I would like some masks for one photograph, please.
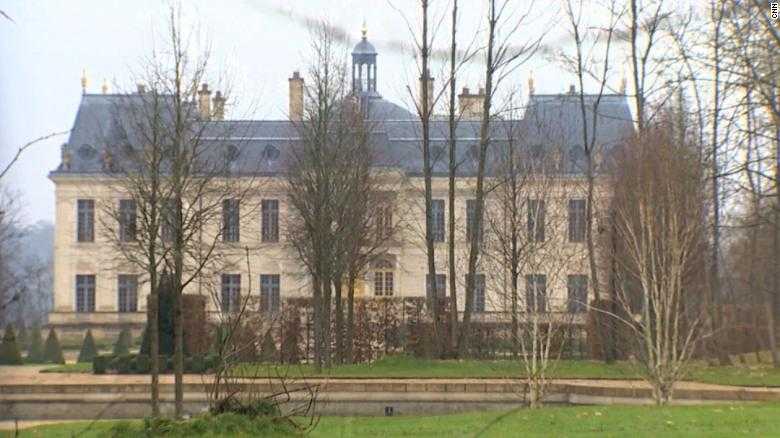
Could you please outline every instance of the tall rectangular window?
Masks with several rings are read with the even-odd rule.
[[[546,276],[540,274],[526,275],[526,307],[528,312],[533,313],[543,313],[547,312]]]
[[[446,274],[436,274],[436,291],[438,298],[446,298]],[[433,293],[430,274],[426,274],[426,296],[429,302],[430,302],[433,297]]]
[[[279,201],[275,199],[265,199],[261,201],[262,219],[262,242],[279,242]]]
[[[431,228],[432,238],[434,242],[444,242],[445,238],[445,205],[444,200],[438,199],[433,199],[431,206],[432,207],[431,216],[432,221]]]
[[[93,199],[79,199],[77,202],[77,242],[94,242],[94,212],[95,208]]]
[[[568,226],[569,242],[582,242],[585,240],[586,228],[586,201],[581,199],[569,200],[568,207]]]
[[[375,296],[393,296],[394,292],[394,272],[387,270],[374,270],[374,292]]]
[[[129,199],[124,199],[119,201],[119,237],[121,242],[130,242],[136,240],[136,204],[135,200]]]
[[[76,275],[76,312],[95,312],[95,296],[96,282],[95,275]]]
[[[475,278],[474,289],[474,301],[473,312],[484,312],[486,307],[485,282],[485,278],[484,274],[476,274]],[[466,284],[468,284],[469,279],[469,275],[466,273]]]
[[[392,237],[393,225],[393,212],[392,205],[388,202],[384,202],[377,205],[376,218],[376,223],[377,239],[380,241],[388,239]]]
[[[241,274],[222,274],[221,279],[221,304],[222,312],[225,313],[240,310],[240,294]]]
[[[476,227],[476,219],[477,221],[476,210],[477,204],[475,199],[467,199],[466,223],[466,227],[467,239],[470,241],[476,236],[477,239],[481,241],[482,237],[483,225],[485,224],[481,224],[480,228],[477,232]]]
[[[543,200],[528,199],[527,204],[527,225],[528,237],[530,241],[541,242],[545,241],[545,201]]]
[[[173,241],[175,234],[178,213],[176,207],[176,202],[171,199],[164,199],[160,206],[160,232],[162,240],[168,242]]]
[[[280,309],[280,275],[276,274],[268,275],[260,275],[261,311],[265,313],[277,313]]]
[[[118,275],[118,312],[137,312],[138,295],[137,292],[138,284],[137,275]]]
[[[587,307],[588,277],[585,275],[568,275],[567,282],[568,295],[567,306],[568,313],[581,313],[586,311]]]
[[[222,234],[223,242],[238,242],[240,238],[240,224],[239,199],[224,199],[222,208],[223,218],[223,225]]]

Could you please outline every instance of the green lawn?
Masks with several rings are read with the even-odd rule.
[[[248,377],[261,377],[286,373],[292,377],[377,378],[515,378],[523,376],[524,370],[521,362],[508,360],[485,361],[473,360],[430,360],[418,359],[402,356],[390,356],[371,364],[347,365],[325,370],[321,373],[315,373],[312,367],[307,365],[295,366],[283,366],[259,364],[247,364],[236,370],[239,374]],[[730,385],[755,386],[780,386],[780,370],[765,364],[742,365],[729,367],[713,366],[697,363],[692,366],[687,380]],[[579,360],[565,360],[558,362],[549,375],[556,378],[609,379],[639,379],[640,375],[636,366],[626,362],[607,364],[602,362]],[[79,363],[48,368],[43,372],[92,372],[91,363]]]
[[[636,406],[604,406],[550,407],[537,410],[522,409],[506,413],[475,413],[439,416],[377,417],[322,417],[311,437],[402,437],[406,436],[439,437],[483,436],[488,437],[519,436],[584,436],[681,437],[696,436],[719,437],[744,436],[780,436],[780,404],[760,405],[646,407]],[[142,421],[108,421],[91,424],[84,422],[41,426],[21,431],[21,437],[92,437],[107,436],[126,437],[142,435]],[[272,428],[265,425],[255,426],[249,421],[230,418],[213,420],[180,428],[172,436],[262,436],[265,431],[265,436],[291,436],[282,428]]]

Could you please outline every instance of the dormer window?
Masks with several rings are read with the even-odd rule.
[[[227,163],[231,163],[237,160],[240,154],[238,147],[232,144],[230,144],[225,147],[225,159]]]
[[[81,159],[88,160],[92,160],[96,156],[97,152],[93,146],[86,144],[84,144],[78,148],[78,154]]]
[[[279,149],[278,149],[272,145],[268,144],[264,149],[262,153],[262,156],[264,160],[268,160],[270,161],[278,159],[280,155],[280,153]]]

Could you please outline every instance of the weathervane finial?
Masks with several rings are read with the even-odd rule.
[[[367,35],[367,26],[365,18],[364,17],[362,28],[361,30],[363,39],[366,39]]]

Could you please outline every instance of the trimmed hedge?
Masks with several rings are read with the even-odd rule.
[[[85,336],[77,361],[80,362],[91,362],[97,354],[97,348],[93,337],[90,329],[88,329]]]
[[[53,363],[64,364],[65,362],[61,347],[56,333],[53,329],[50,329],[45,345],[44,350],[44,362],[49,363]]]
[[[96,356],[93,361],[93,370],[94,374],[149,374],[151,369],[151,358],[145,354],[125,354],[119,355],[110,354]],[[184,363],[184,372],[197,374],[204,373],[215,368],[217,364],[218,357],[214,355],[196,355],[185,358]],[[173,373],[173,361],[171,356],[159,356],[160,373]]]
[[[44,355],[43,342],[41,330],[37,325],[32,328],[26,361],[29,363],[44,363]]]
[[[20,365],[23,363],[21,353],[16,339],[16,335],[12,326],[10,324],[6,327],[0,348],[0,364],[5,365]]]
[[[123,328],[120,332],[116,342],[113,349],[113,355],[122,355],[129,354],[129,350],[132,344],[132,336],[130,330],[127,328]]]

